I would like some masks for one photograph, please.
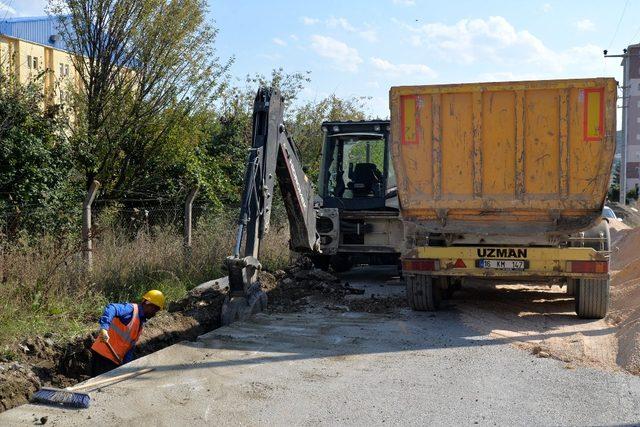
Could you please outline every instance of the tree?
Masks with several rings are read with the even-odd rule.
[[[79,196],[72,183],[74,176],[73,164],[71,159],[69,142],[59,128],[64,119],[57,108],[43,109],[44,97],[41,83],[42,75],[24,85],[0,71],[0,229],[12,239],[17,236],[20,230],[27,230],[31,233],[38,232],[55,234],[73,223],[73,215],[79,213]]]
[[[299,102],[301,92],[311,80],[309,72],[288,73],[280,68],[273,70],[269,79],[263,75],[246,76],[242,86],[228,86],[221,98],[219,123],[214,127],[215,131],[207,151],[212,154],[214,159],[223,159],[226,176],[231,178],[230,184],[237,189],[235,194],[239,194],[242,183],[244,166],[251,137],[252,115],[253,102],[257,89],[261,86],[274,87],[280,90],[285,99],[285,123],[288,131],[300,149],[302,160],[308,168],[308,173],[314,183],[317,180],[323,141],[322,122],[329,120],[365,120],[364,104],[368,97],[357,97],[344,99],[332,94],[318,101]]]
[[[308,101],[290,112],[287,119],[289,131],[299,147],[303,161],[308,168],[308,173],[314,183],[318,180],[324,135],[321,128],[322,121],[332,121],[363,120],[367,117],[364,111],[364,102],[369,98],[363,97],[358,97],[343,99],[332,94],[318,102]]]
[[[147,178],[152,160],[162,152],[162,145],[175,127],[180,125],[185,117],[210,104],[224,87],[224,76],[231,62],[221,63],[215,54],[214,46],[217,30],[206,22],[206,2],[202,0],[51,0],[51,11],[59,17],[62,37],[71,54],[80,85],[75,94],[72,108],[74,117],[72,131],[76,159],[85,176],[86,185],[98,178],[103,184],[103,193],[114,197]]]
[[[607,196],[609,200],[617,202],[620,197],[620,177],[621,163],[619,160],[615,160],[613,169],[612,173],[611,182],[608,192]]]

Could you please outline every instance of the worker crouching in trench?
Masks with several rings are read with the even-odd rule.
[[[92,375],[96,376],[114,369],[123,364],[127,363],[133,359],[135,346],[141,334],[145,321],[155,316],[157,312],[164,308],[165,298],[161,291],[151,289],[142,298],[141,303],[112,303],[108,304],[99,320],[100,331],[91,348],[92,354]]]

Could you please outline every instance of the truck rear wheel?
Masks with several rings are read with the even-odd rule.
[[[407,298],[411,308],[416,311],[435,311],[439,308],[441,300],[441,291],[440,287],[436,285],[435,281],[432,277],[424,275],[409,275],[405,277]]]
[[[579,318],[594,319],[601,319],[605,317],[608,311],[609,301],[610,279],[595,279],[588,278],[584,279],[580,279],[575,290],[575,310]]]

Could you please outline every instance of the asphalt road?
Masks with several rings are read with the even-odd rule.
[[[131,363],[113,372],[117,374],[143,367],[155,367],[155,372],[92,392],[92,406],[85,410],[69,410],[27,405],[0,414],[0,425],[30,425],[37,418],[48,416],[48,425],[256,425],[560,425],[636,425],[640,423],[640,378],[621,372],[608,372],[587,368],[574,368],[558,360],[538,357],[513,347],[504,339],[481,335],[466,327],[456,309],[433,314],[412,312],[403,308],[391,313],[375,314],[344,312],[339,307],[312,303],[308,312],[279,315],[259,315],[254,320],[219,329],[203,336],[196,342],[178,344]],[[381,273],[367,283],[368,291],[379,294],[402,293],[404,288],[385,282],[386,277]],[[352,285],[363,284],[355,275],[350,280]]]

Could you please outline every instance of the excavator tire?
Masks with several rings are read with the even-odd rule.
[[[594,319],[603,319],[606,315],[608,310],[610,295],[610,278],[602,279],[585,278],[580,280],[575,290],[575,310],[579,318]]]
[[[407,275],[405,278],[407,299],[411,308],[416,311],[435,311],[439,308],[442,297],[442,291],[439,286],[436,285],[435,281],[431,276],[419,275]]]

